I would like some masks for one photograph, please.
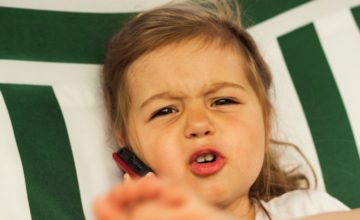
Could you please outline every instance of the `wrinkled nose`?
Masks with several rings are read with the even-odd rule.
[[[206,112],[206,110],[199,109],[195,109],[190,111],[187,115],[187,119],[184,133],[186,138],[199,138],[204,136],[211,135],[215,133],[215,129],[209,117]]]

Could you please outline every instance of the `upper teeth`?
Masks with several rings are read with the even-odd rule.
[[[196,162],[198,163],[209,162],[214,160],[215,156],[214,154],[210,153],[209,153],[205,155],[202,155],[196,158]]]

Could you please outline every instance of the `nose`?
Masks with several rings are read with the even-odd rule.
[[[207,114],[206,110],[197,108],[199,109],[192,109],[188,112],[186,120],[186,124],[184,132],[186,138],[198,138],[214,134],[215,132],[215,128],[212,123],[208,115]]]

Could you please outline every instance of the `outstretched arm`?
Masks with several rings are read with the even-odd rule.
[[[147,220],[151,219],[162,220],[174,219],[183,220],[183,219],[192,220],[204,219],[211,220],[233,220],[237,219],[229,213],[211,206],[202,201],[186,189],[180,186],[167,184],[163,181],[151,174],[136,180],[132,180],[127,176],[122,183],[116,186],[106,195],[96,201],[94,209],[97,220]]]

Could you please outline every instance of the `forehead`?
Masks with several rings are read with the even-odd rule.
[[[186,58],[190,57],[194,58],[200,55],[204,58],[209,58],[218,56],[221,52],[221,55],[227,54],[229,56],[237,56],[238,61],[243,61],[245,56],[243,50],[239,44],[233,41],[229,42],[225,42],[221,39],[215,39],[213,40],[204,38],[197,37],[199,38],[184,39],[180,41],[161,46],[158,48],[137,58],[130,66],[128,72],[138,72],[139,68],[142,72],[145,67],[148,68],[154,66],[154,64],[160,65],[162,64],[166,65],[168,63],[166,61],[171,59],[177,63],[184,62],[184,61],[189,62]],[[220,63],[223,60],[219,60]]]
[[[215,42],[211,43],[207,43],[197,40],[189,40],[191,41],[182,42],[165,46],[149,53],[139,58],[130,66],[127,78],[129,85],[131,97],[140,95],[144,90],[147,93],[153,93],[160,92],[171,89],[178,90],[182,92],[197,92],[196,90],[201,87],[208,86],[207,84],[217,83],[225,81],[242,83],[244,87],[248,86],[245,74],[246,68],[246,60],[244,56],[240,51],[238,47],[224,46]]]

